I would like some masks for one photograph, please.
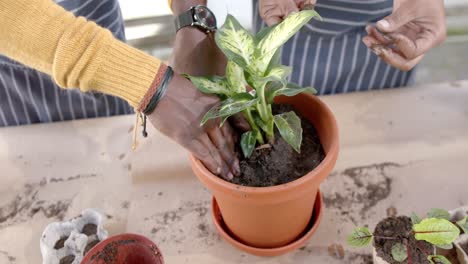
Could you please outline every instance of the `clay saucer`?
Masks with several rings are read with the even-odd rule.
[[[237,239],[227,227],[223,220],[222,216],[215,198],[212,199],[212,218],[217,230],[225,240],[235,247],[248,253],[259,256],[277,256],[285,254],[304,246],[315,232],[319,226],[323,211],[322,210],[322,195],[318,190],[313,213],[310,221],[308,225],[301,235],[294,241],[284,246],[273,248],[259,248],[250,246]]]

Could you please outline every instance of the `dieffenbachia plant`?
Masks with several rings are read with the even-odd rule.
[[[426,250],[417,243],[419,241],[425,241],[436,247],[444,249],[451,249],[453,246],[453,241],[460,235],[460,231],[467,233],[468,229],[468,217],[453,223],[450,220],[450,216],[449,212],[443,209],[431,209],[426,218],[421,220],[420,217],[413,213],[411,216],[411,220],[413,224],[411,233],[403,235],[413,235],[416,240],[416,247],[427,255],[428,261],[433,264],[452,264],[445,256],[437,255],[432,254]],[[398,236],[390,237],[385,237],[374,235],[371,233],[367,227],[358,227],[347,237],[347,243],[352,246],[360,247],[369,245],[374,238],[394,240],[398,239]],[[412,264],[410,256],[410,245],[399,242],[394,244],[392,247],[391,252],[393,259],[398,262],[402,262],[406,260],[408,264]]]
[[[215,39],[218,46],[228,58],[225,77],[215,76],[205,77],[187,76],[199,90],[205,93],[218,95],[221,99],[221,103],[210,109],[202,119],[201,125],[212,119],[221,118],[221,125],[231,116],[241,112],[252,129],[241,136],[241,147],[246,158],[251,155],[257,143],[261,145],[274,140],[274,127],[276,126],[281,136],[299,153],[302,137],[301,121],[293,111],[273,116],[271,105],[277,95],[293,96],[303,92],[316,93],[315,89],[309,87],[303,88],[296,84],[287,82],[287,78],[292,71],[291,67],[280,65],[280,48],[288,40],[304,25],[311,19],[319,16],[314,10],[307,10],[292,14],[280,23],[274,26],[265,28],[254,36],[244,28],[240,24],[233,16],[228,15],[224,25],[216,32]]]

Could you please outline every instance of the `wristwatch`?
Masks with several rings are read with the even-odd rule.
[[[213,32],[217,30],[216,24],[217,26],[216,18],[214,14],[208,7],[202,5],[198,5],[192,7],[188,10],[175,18],[175,22],[176,32],[182,28],[188,26],[194,26],[207,33]]]

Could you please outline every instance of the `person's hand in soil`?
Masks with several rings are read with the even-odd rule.
[[[148,116],[149,121],[161,132],[172,139],[185,148],[204,163],[205,166],[213,173],[227,179],[231,179],[240,173],[239,162],[236,154],[234,145],[235,136],[231,126],[226,122],[220,129],[219,124],[220,120],[215,120],[204,125],[200,126],[202,118],[209,109],[220,101],[217,97],[205,95],[195,88],[191,82],[177,74],[175,74],[169,85],[166,93],[157,106],[153,113]]]
[[[363,38],[364,44],[370,48],[387,63],[403,71],[408,71],[415,67],[429,50],[443,42],[446,37],[446,28],[444,2],[440,1],[414,0],[396,0],[393,13],[387,17],[377,22],[376,27],[368,25],[366,28],[368,35]]]
[[[260,16],[265,22],[269,26],[271,26],[279,23],[290,14],[296,12],[300,11],[308,5],[314,5],[316,2],[316,0],[259,0],[259,10]]]

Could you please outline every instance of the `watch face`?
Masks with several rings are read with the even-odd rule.
[[[216,19],[214,15],[210,10],[203,6],[196,6],[195,9],[195,13],[196,19],[200,24],[204,26],[210,30],[212,30],[216,29]]]

